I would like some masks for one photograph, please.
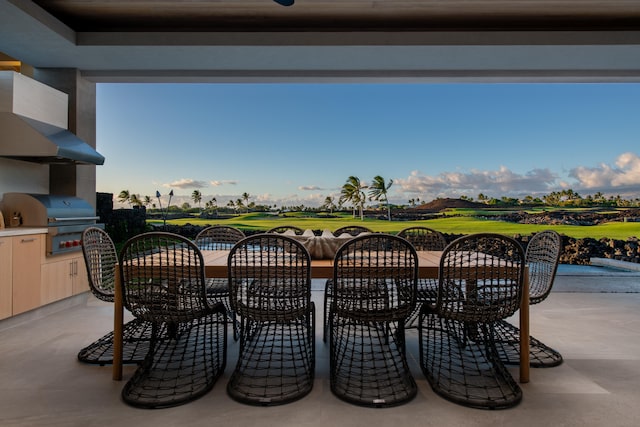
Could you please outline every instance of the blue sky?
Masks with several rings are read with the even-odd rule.
[[[189,201],[194,188],[203,194],[203,203],[215,197],[219,206],[248,192],[256,204],[320,206],[327,196],[339,197],[340,189],[351,174],[368,183],[376,174],[394,182],[388,194],[393,203],[406,204],[410,198],[429,201],[439,197],[476,197],[480,192],[490,197],[542,195],[568,187],[583,195],[597,193],[640,198],[640,84],[99,84],[97,94],[97,148],[106,158],[105,165],[97,167],[97,190],[116,194],[125,189],[143,196],[174,192],[174,204]]]

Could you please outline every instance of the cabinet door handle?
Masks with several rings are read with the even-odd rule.
[[[22,240],[21,238],[21,243],[27,243],[31,242],[36,241],[36,238],[23,238]]]

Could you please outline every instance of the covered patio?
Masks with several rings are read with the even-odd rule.
[[[86,294],[16,317],[0,322],[0,380],[3,385],[0,391],[0,423],[4,426],[45,426],[58,425],[109,426],[123,424],[142,426],[175,425],[278,426],[363,426],[378,425],[384,415],[384,423],[409,426],[427,425],[484,426],[490,425],[553,426],[633,426],[640,416],[638,379],[640,372],[640,273],[583,274],[561,269],[550,297],[542,303],[531,307],[531,333],[562,353],[565,362],[556,368],[531,369],[531,382],[521,385],[524,393],[523,401],[513,409],[491,411],[466,408],[444,400],[431,390],[418,365],[418,338],[416,329],[406,332],[411,368],[419,389],[417,397],[406,405],[385,409],[373,409],[354,406],[337,399],[329,389],[329,371],[328,348],[322,341],[322,280],[313,280],[313,295],[317,311],[316,336],[316,379],[312,392],[300,401],[276,407],[252,407],[235,402],[226,394],[226,385],[237,356],[239,343],[229,339],[227,369],[213,390],[200,399],[179,407],[157,410],[134,409],[120,400],[121,389],[134,370],[132,365],[125,366],[123,382],[111,380],[111,367],[82,364],[76,360],[77,351],[112,327],[113,307]],[[512,367],[513,373],[517,378],[517,367]]]
[[[234,20],[225,18],[231,2],[217,1],[204,6],[225,15],[214,22],[208,14],[199,27],[193,22],[167,29],[165,22],[152,27],[139,26],[148,20],[148,10],[124,27],[125,14],[97,25],[104,8],[71,19],[64,11],[42,8],[46,3],[109,6],[106,2],[54,2],[10,0],[0,2],[0,61],[13,68],[16,59],[33,78],[70,93],[70,130],[95,146],[95,84],[125,82],[342,82],[439,82],[638,82],[640,78],[640,13],[635,2],[555,2],[554,17],[549,15],[549,1],[475,2],[479,7],[462,20],[460,2],[329,1],[325,2],[296,2],[297,6],[282,8],[271,1],[244,3]],[[321,315],[323,281],[315,281],[313,296],[316,306],[316,379],[311,395],[291,404],[270,408],[244,406],[227,397],[226,385],[238,352],[238,342],[229,341],[227,369],[212,391],[197,401],[175,408],[151,411],[132,408],[121,402],[120,393],[124,383],[111,380],[111,366],[84,365],[76,360],[78,350],[113,328],[113,307],[85,293],[0,322],[0,424],[6,426],[110,426],[122,424],[141,426],[181,425],[198,426],[366,426],[383,425],[424,426],[636,426],[640,417],[640,276],[635,275],[616,276],[558,276],[553,294],[542,304],[531,307],[531,334],[562,352],[564,363],[556,368],[532,370],[530,383],[522,384],[524,399],[516,408],[488,412],[454,405],[433,393],[418,366],[417,331],[407,332],[409,359],[419,389],[417,397],[406,405],[387,409],[369,409],[350,405],[335,398],[329,390],[328,349],[322,340]],[[64,190],[89,199],[96,195],[95,166],[52,166],[52,193]],[[0,173],[33,192],[30,169],[4,167]],[[337,4],[349,4],[350,18],[325,13]],[[0,179],[0,192],[16,191]],[[432,6],[446,4],[452,9],[437,11]],[[124,381],[134,372],[130,365],[124,371]],[[285,22],[266,19],[287,15]],[[402,12],[399,3],[415,7]]]

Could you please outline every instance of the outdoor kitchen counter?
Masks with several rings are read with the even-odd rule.
[[[8,228],[0,229],[0,237],[5,237],[26,235],[39,234],[48,234],[48,228],[44,227],[14,227],[12,228]]]

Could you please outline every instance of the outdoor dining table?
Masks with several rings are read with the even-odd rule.
[[[528,276],[525,269],[525,278],[522,291],[523,296],[521,302],[519,314],[520,342],[520,358],[519,379],[521,383],[529,383],[529,295]],[[117,285],[115,289],[114,314],[113,363],[112,380],[122,380],[123,322],[123,302],[121,286]],[[226,278],[228,274],[228,257],[230,250],[202,250],[205,266],[205,276],[210,277]],[[420,278],[437,278],[442,251],[418,251],[418,273]],[[333,278],[333,259],[311,259],[311,277],[320,279]],[[116,268],[116,283],[120,284],[119,268]]]

